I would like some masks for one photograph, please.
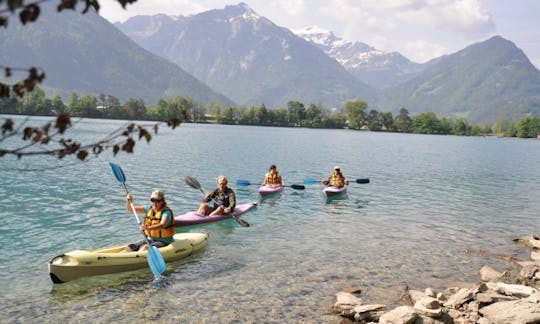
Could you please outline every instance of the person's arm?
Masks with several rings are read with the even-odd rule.
[[[210,202],[214,197],[215,199],[215,190],[214,192],[210,192],[206,193],[206,194],[203,200],[205,202]]]
[[[268,183],[268,173],[266,173],[262,183],[262,185],[267,185]]]
[[[229,213],[233,211],[236,205],[235,193],[231,190],[233,189],[229,189],[228,199],[229,203],[229,205],[222,211],[225,213]]]
[[[126,208],[129,212],[133,212],[133,209],[131,208],[132,204],[132,197],[129,193],[126,198]],[[138,214],[144,213],[144,206],[134,206],[135,208],[135,212]]]

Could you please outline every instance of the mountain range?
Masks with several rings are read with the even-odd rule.
[[[343,40],[328,32],[312,27],[294,33],[257,14],[244,3],[189,16],[168,16],[163,14],[133,17],[122,23],[112,24],[95,14],[59,13],[44,9],[37,22],[0,32],[0,64],[10,66],[39,66],[46,70],[45,89],[65,95],[72,91],[94,94],[111,94],[121,99],[140,98],[152,105],[157,99],[180,95],[194,99],[204,104],[218,102],[223,106],[264,104],[269,108],[286,107],[288,101],[296,100],[306,104],[321,104],[327,108],[340,108],[348,100],[362,100],[368,102],[368,108],[396,114],[403,106],[413,114],[431,111],[442,117],[465,117],[474,123],[494,122],[500,118],[516,119],[526,115],[540,116],[540,72],[530,62],[523,52],[510,41],[499,36],[471,45],[460,51],[420,64],[412,62],[398,53],[385,53],[363,43]]]
[[[303,29],[295,31],[295,34],[314,44],[329,56],[337,61],[349,72],[358,79],[371,86],[377,88],[387,88],[401,83],[413,77],[424,69],[425,66],[411,61],[399,53],[395,52],[388,53],[376,49],[362,42],[353,42],[345,40],[336,36],[332,32],[316,26],[310,26]]]
[[[352,76],[344,67],[308,42],[294,34],[289,30],[278,26],[256,13],[244,3],[234,6],[227,6],[222,10],[212,10],[188,17],[170,17],[165,15],[143,16],[134,17],[116,25],[123,32],[144,48],[173,62],[210,86],[242,105],[258,105],[263,103],[270,107],[285,107],[288,101],[297,100],[306,103],[319,103],[329,107],[340,107],[345,101],[355,99],[372,100],[376,91]]]
[[[73,91],[81,95],[90,94],[97,96],[101,94],[112,95],[123,101],[132,98],[142,99],[148,104],[153,105],[159,97],[165,99],[177,96],[183,96],[204,104],[218,102],[224,105],[233,105],[233,101],[212,89],[173,63],[143,49],[105,19],[93,12],[82,15],[76,12],[66,10],[58,14],[53,3],[41,3],[41,15],[37,21],[23,26],[14,19],[6,29],[0,27],[0,65],[22,68],[35,66],[45,70],[46,76],[42,86],[49,94],[59,94],[65,101]]]
[[[368,103],[369,108],[396,114],[403,106],[413,114],[431,111],[439,116],[464,117],[475,123],[492,123],[502,118],[517,119],[526,115],[540,116],[540,72],[530,62],[523,52],[511,42],[499,36],[471,45],[460,51],[420,64],[411,61],[397,52],[386,53],[360,42],[352,42],[338,38],[331,32],[311,27],[293,33],[260,16],[244,3],[187,17],[172,17],[164,15],[138,16],[115,25],[144,48],[174,62],[214,88],[241,104],[251,105],[263,103],[269,107],[284,106],[287,100],[298,100],[305,103],[321,103],[329,107],[342,107],[344,100],[357,98]],[[361,84],[350,80],[351,75]]]

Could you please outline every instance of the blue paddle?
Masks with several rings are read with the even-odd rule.
[[[236,182],[237,185],[242,186],[257,185],[259,185],[255,183],[251,183],[250,181],[242,179],[238,179]],[[293,184],[291,185],[283,185],[283,187],[289,187],[298,190],[304,190],[305,188],[305,186],[301,185]]]
[[[305,184],[313,184],[318,183],[324,181],[322,180],[318,180],[311,178],[305,178],[303,182]],[[355,182],[359,184],[363,184],[370,183],[370,182],[369,178],[358,178],[360,179],[356,179],[352,182]]]
[[[166,265],[163,257],[155,246],[151,245],[149,240],[145,233],[141,232],[143,235],[147,244],[147,261],[152,272],[156,278],[160,276],[166,269]],[[129,194],[125,183],[126,179],[125,175],[123,171],[119,165],[110,162],[110,165],[115,176],[118,181],[122,184],[126,194]],[[140,221],[134,206],[130,200],[131,209],[136,220],[138,225],[142,225]]]

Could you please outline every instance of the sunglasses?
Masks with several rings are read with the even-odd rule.
[[[164,200],[151,198],[150,201],[153,203],[159,203],[163,201]]]

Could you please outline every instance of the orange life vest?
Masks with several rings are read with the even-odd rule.
[[[169,224],[164,228],[148,230],[145,230],[146,235],[155,238],[165,238],[172,237],[175,233],[173,212],[169,207],[165,206],[160,211],[154,214],[153,208],[149,208],[148,212],[144,219],[144,225],[149,226],[160,224],[163,212],[167,210],[170,212],[170,217]]]

